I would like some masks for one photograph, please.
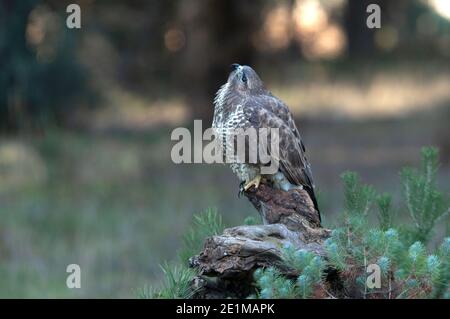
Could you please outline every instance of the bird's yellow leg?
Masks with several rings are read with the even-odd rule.
[[[261,181],[261,175],[257,175],[255,178],[250,181],[244,186],[244,190],[246,191],[252,187],[253,186],[255,186],[256,190],[258,188]]]

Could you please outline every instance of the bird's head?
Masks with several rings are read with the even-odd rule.
[[[264,90],[264,85],[260,78],[254,70],[249,66],[244,65],[240,65],[236,63],[231,65],[231,71],[228,78],[228,84],[230,87],[243,93],[251,93],[249,92],[255,93],[261,90]]]

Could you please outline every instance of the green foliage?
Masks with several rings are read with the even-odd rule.
[[[370,186],[361,184],[357,173],[348,171],[341,175],[344,185],[345,207],[347,213],[352,215],[356,214],[365,216],[368,212],[375,197],[375,190]]]
[[[392,205],[392,197],[389,193],[384,193],[377,196],[376,200],[378,208],[378,218],[380,226],[383,230],[386,230],[393,226],[393,213],[391,205]]]
[[[339,235],[333,231],[334,235],[332,238],[336,239],[335,240],[327,239],[324,244],[326,249],[328,258],[331,264],[337,269],[341,271],[345,269],[346,267],[346,254],[345,250],[343,250],[341,245],[338,245],[336,241],[339,241]]]
[[[258,219],[254,216],[247,216],[244,220],[244,224],[247,225],[254,225],[258,224]]]
[[[437,188],[435,181],[438,165],[436,148],[423,148],[422,153],[422,161],[421,170],[408,169],[402,170],[402,177],[408,209],[414,224],[413,231],[409,230],[409,236],[404,234],[403,228],[395,226],[393,215],[392,198],[389,194],[377,194],[373,187],[361,183],[358,175],[353,172],[346,172],[341,176],[344,184],[345,206],[344,219],[340,226],[336,227],[324,244],[327,259],[305,250],[296,250],[291,244],[282,248],[282,256],[284,267],[290,268],[297,276],[287,278],[275,267],[255,269],[254,276],[256,292],[252,297],[263,298],[304,298],[337,296],[344,298],[445,298],[450,297],[449,287],[450,275],[450,237],[445,238],[439,248],[430,254],[425,245],[430,239],[436,221],[446,215],[449,209],[448,202]],[[184,265],[188,257],[198,252],[204,238],[221,232],[223,228],[221,219],[215,210],[209,210],[204,213],[194,217],[194,225],[185,238],[183,251],[180,255]],[[189,288],[193,275],[192,270],[181,268],[171,268],[164,268],[166,279],[163,289],[156,296],[168,298],[178,298],[191,295]],[[381,272],[381,287],[369,289],[366,283],[368,265],[377,264]],[[343,291],[335,291],[327,283],[327,278],[323,275],[330,270],[337,270],[344,289]],[[375,213],[379,221],[378,227],[368,224],[368,218],[375,201],[377,205]],[[251,217],[244,221],[249,225],[256,223],[255,219]],[[410,241],[417,236],[421,240]]]
[[[257,285],[259,289],[259,293],[258,297],[266,299],[277,298],[291,298],[291,296],[295,295],[295,287],[294,283],[290,280],[286,279],[275,267],[269,267],[271,268],[264,269],[260,268],[255,271],[254,276]]]
[[[162,288],[157,292],[153,292],[153,297],[159,298],[170,299],[186,299],[191,297],[194,292],[191,285],[192,284],[192,280],[196,273],[193,269],[182,266],[173,266],[166,263],[161,267],[164,274],[164,280]]]
[[[255,280],[260,292],[259,298],[308,298],[314,296],[314,291],[320,288],[325,292],[322,274],[327,267],[337,269],[347,291],[352,291],[351,295],[341,297],[382,298],[422,298],[426,297],[441,298],[449,297],[450,265],[450,238],[445,238],[438,250],[429,255],[424,244],[431,239],[432,230],[437,220],[448,214],[449,204],[437,187],[435,180],[438,167],[437,150],[433,148],[423,148],[421,170],[407,169],[402,170],[402,177],[408,209],[414,224],[413,230],[409,230],[409,235],[404,234],[403,228],[397,229],[394,225],[392,198],[390,194],[377,195],[371,186],[361,184],[358,174],[351,172],[346,172],[341,176],[344,184],[345,204],[344,219],[340,227],[335,228],[324,244],[327,254],[327,261],[303,250],[298,251],[288,246],[284,251],[284,260],[286,265],[296,270],[300,275],[294,280],[281,276],[275,269],[258,270],[255,274]],[[371,264],[377,264],[381,272],[381,288],[369,289],[366,285],[366,267]],[[374,200],[377,205],[376,213],[379,221],[379,227],[369,226],[368,219]]]
[[[438,220],[448,215],[450,211],[449,206],[449,199],[445,197],[443,193],[438,190],[436,182],[436,177],[439,165],[438,158],[438,152],[437,148],[431,147],[426,147],[421,150],[422,160],[420,170],[408,167],[401,170],[401,178],[403,186],[405,200],[407,208],[413,221],[413,228],[409,230],[409,236],[414,240],[418,240],[425,242],[430,238],[430,234],[434,226]]]
[[[204,212],[193,216],[193,224],[184,237],[183,242],[183,247],[178,254],[181,262],[181,266],[165,264],[161,267],[164,274],[164,280],[162,288],[158,290],[153,288],[143,289],[137,294],[141,297],[146,298],[149,296],[156,298],[189,298],[196,292],[192,290],[192,281],[196,274],[195,270],[188,267],[188,259],[200,251],[204,241],[208,237],[221,233],[224,228],[221,216],[218,214],[216,209],[210,208]]]
[[[283,259],[285,264],[293,269],[299,274],[295,280],[288,279],[281,275],[276,269],[272,267],[265,269],[259,269],[255,271],[254,276],[256,285],[259,290],[259,297],[264,299],[269,298],[309,298],[314,293],[314,289],[321,283],[323,271],[326,264],[322,257],[317,256],[310,252],[303,250],[296,250],[291,246],[287,246],[283,248]]]
[[[183,239],[183,247],[179,253],[179,256],[183,264],[187,262],[190,257],[196,254],[200,251],[203,244],[204,239],[211,236],[219,234],[223,231],[224,227],[221,215],[217,213],[217,209],[213,208],[209,208],[204,212],[200,214],[193,216],[193,223],[191,227],[187,232]]]
[[[151,299],[155,296],[156,296],[158,292],[154,290],[154,288],[150,286],[146,285],[146,286],[138,288],[136,291],[136,294],[137,298],[142,299]]]
[[[427,265],[433,285],[432,297],[437,298],[442,297],[450,299],[450,291],[449,287],[450,279],[450,237],[444,238],[444,240],[440,247],[439,247],[437,255],[433,255],[428,257],[427,261]]]

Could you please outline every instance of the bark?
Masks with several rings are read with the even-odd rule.
[[[206,240],[202,252],[190,259],[190,266],[198,269],[200,275],[195,279],[193,284],[196,291],[195,298],[244,298],[254,293],[253,280],[253,273],[257,268],[275,266],[288,277],[297,275],[294,270],[282,263],[282,248],[286,245],[291,245],[298,249],[303,249],[325,257],[323,245],[324,240],[330,235],[330,230],[323,228],[320,224],[319,216],[307,192],[303,190],[292,190],[288,192],[272,188],[270,185],[261,184],[258,189],[251,188],[245,195],[259,212],[265,225],[253,225],[239,226],[223,230],[223,234],[211,237]]]

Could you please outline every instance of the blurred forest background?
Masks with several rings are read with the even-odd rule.
[[[0,0],[0,297],[136,297],[136,290],[148,284],[157,285],[161,277],[160,262],[174,259],[183,234],[193,214],[210,207],[217,207],[228,225],[240,225],[246,216],[257,215],[248,202],[237,197],[238,182],[226,166],[198,164],[174,165],[170,158],[170,133],[174,127],[192,125],[194,119],[204,119],[204,128],[211,126],[214,92],[226,81],[229,65],[235,62],[253,66],[272,92],[288,104],[295,115],[306,145],[319,193],[319,200],[325,225],[331,227],[343,208],[339,174],[348,169],[357,171],[367,183],[400,196],[399,170],[402,166],[418,164],[420,146],[433,145],[440,147],[442,167],[439,181],[445,190],[450,189],[450,0],[291,0],[287,1],[189,0],[150,1],[80,0],[82,28],[66,29],[66,6],[73,1]],[[66,265],[78,263],[82,271],[82,289],[66,288]],[[382,28],[368,30],[366,8],[369,3],[380,4]],[[398,205],[399,219],[405,214],[405,208]]]

